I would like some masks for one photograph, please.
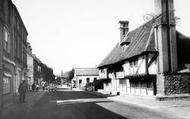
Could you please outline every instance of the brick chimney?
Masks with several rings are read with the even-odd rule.
[[[130,21],[119,21],[120,27],[120,41],[122,41],[124,37],[125,37],[129,30],[128,26],[129,22]]]
[[[176,32],[174,14],[174,5],[173,0],[155,0],[155,12],[158,16],[155,28],[155,34],[157,42],[159,53],[159,63],[158,72],[161,73],[172,73],[177,71],[177,49],[176,36]]]
[[[174,5],[173,0],[155,0],[155,12],[157,16],[156,18],[155,27],[155,39],[159,53],[157,66],[158,66],[157,82],[156,86],[157,91],[157,95],[166,95],[167,86],[166,85],[167,76],[168,74],[177,72],[178,65],[177,60],[177,52],[176,33],[175,23],[174,14]]]

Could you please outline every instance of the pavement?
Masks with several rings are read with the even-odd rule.
[[[179,119],[190,119],[190,98],[173,98],[160,101],[161,100],[156,100],[156,98],[154,97],[146,96],[142,96],[124,95],[111,95],[106,92],[102,91],[100,92],[94,91],[96,92],[86,91],[84,92],[86,93],[102,97],[106,97],[108,99],[112,101],[119,102],[125,105],[131,105],[139,107],[144,108],[166,114],[173,115],[177,117],[179,117]],[[75,88],[74,91],[81,91],[83,90],[79,89]]]
[[[29,106],[33,105],[34,102],[40,100],[40,98],[46,93],[43,91],[35,91],[33,92],[27,92],[26,96],[26,100],[25,98],[26,102],[24,103],[20,103],[19,100],[19,96],[17,95],[16,94],[14,98],[11,102],[11,100],[5,104],[4,104],[3,108],[5,114],[6,113],[10,110],[8,109],[14,108],[18,108],[18,106],[23,104]]]
[[[19,95],[14,95],[14,97],[9,97],[5,99],[4,100],[3,108],[6,108],[11,107],[11,106],[19,103]],[[41,95],[44,94],[44,91],[36,91],[32,92],[34,91],[31,91],[27,92],[26,96],[26,100],[27,102],[25,103],[32,102],[34,100],[38,100],[35,98],[30,98],[33,97],[37,97],[37,95]]]
[[[141,96],[124,95],[108,96],[108,94],[104,93],[105,92],[99,93],[101,92],[96,92],[93,94],[98,95],[104,95],[106,94],[107,98],[113,101],[122,102],[120,103],[126,104],[130,104],[135,106],[139,106],[140,107],[145,108],[156,111],[173,115],[175,115],[181,118],[182,119],[190,119],[190,98],[179,98],[168,100],[160,101],[155,99],[155,97]]]

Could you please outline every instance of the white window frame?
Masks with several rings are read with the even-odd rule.
[[[4,48],[9,54],[10,52],[10,35],[7,29],[5,27],[4,30]]]

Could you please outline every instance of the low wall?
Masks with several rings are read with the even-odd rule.
[[[165,93],[166,95],[177,94],[183,94],[190,93],[190,74],[173,74],[171,75],[166,75],[165,78]]]

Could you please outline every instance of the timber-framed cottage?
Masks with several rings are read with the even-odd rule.
[[[190,45],[190,38],[185,36],[175,29],[175,25],[176,27],[175,21],[173,0],[155,0],[155,14],[154,18],[137,28],[129,32],[128,21],[119,21],[120,27],[120,40],[109,54],[103,60],[98,66],[99,70],[100,81],[103,85],[103,90],[108,92],[112,94],[128,94],[133,95],[156,96],[163,96],[175,94],[190,94],[190,53],[187,49]]]

